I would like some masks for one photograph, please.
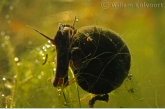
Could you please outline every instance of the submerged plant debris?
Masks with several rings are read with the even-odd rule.
[[[165,2],[164,1],[144,0],[131,2],[131,0],[121,0],[118,5],[116,0],[99,0],[96,2],[93,0],[41,0],[39,3],[38,0],[0,0],[0,76],[0,108],[45,108],[68,107],[89,107],[89,102],[96,95],[94,95],[85,91],[77,85],[77,80],[73,74],[73,70],[69,68],[68,76],[70,83],[68,87],[61,89],[61,94],[59,95],[58,89],[53,87],[52,82],[54,78],[54,73],[57,69],[56,68],[57,63],[56,56],[56,50],[54,45],[42,38],[35,32],[28,28],[26,25],[31,25],[49,36],[54,37],[56,31],[57,31],[59,23],[66,24],[72,24],[76,15],[77,17],[76,28],[79,28],[83,26],[98,25],[117,31],[118,33],[126,43],[131,51],[132,60],[131,63],[131,68],[128,76],[120,87],[109,93],[109,102],[101,101],[99,100],[95,102],[94,107],[98,108],[121,107],[136,107],[134,108],[143,107],[165,107],[164,102],[165,101],[164,94],[164,90],[165,82],[164,78],[165,52],[164,39],[165,34],[164,30],[165,26],[164,23],[165,13],[164,15],[165,7],[145,7],[135,7],[136,3],[143,4],[161,4],[164,6]],[[90,43],[96,40],[91,37],[87,37],[83,39]],[[122,7],[120,4],[133,4],[134,7]],[[116,7],[113,7],[115,3]]]

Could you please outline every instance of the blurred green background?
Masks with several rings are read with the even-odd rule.
[[[111,29],[120,34],[130,49],[132,58],[130,73],[132,77],[127,78],[122,85],[122,86],[110,93],[109,94],[110,98],[108,103],[106,102],[98,101],[95,103],[95,107],[165,107],[165,66],[165,20],[165,4],[164,0],[107,0],[40,0],[0,0],[0,107],[68,107],[89,107],[88,102],[92,95],[84,91],[79,87],[77,88],[75,81],[66,90],[66,95],[69,103],[65,106],[64,100],[57,89],[53,87],[51,80],[53,79],[55,67],[55,57],[56,55],[54,47],[43,37],[25,25],[29,25],[37,29],[50,37],[54,37],[59,23],[69,24],[73,24],[75,15],[78,19],[75,25],[77,29],[83,26],[92,25],[100,25]],[[45,59],[46,54],[48,54],[48,58],[46,64],[42,65]],[[70,72],[70,79],[74,79]],[[140,3],[142,7],[137,7]],[[115,3],[117,7],[113,7]],[[153,3],[155,7],[152,7]]]

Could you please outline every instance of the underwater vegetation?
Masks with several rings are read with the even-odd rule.
[[[165,53],[164,45],[165,39],[163,36],[165,35],[164,28],[164,1],[160,0],[158,1],[148,0],[134,1],[128,0],[124,1],[110,0],[100,0],[96,2],[93,0],[86,0],[82,1],[78,0],[40,0],[40,2],[37,0],[13,0],[1,0],[0,3],[0,79],[0,107],[22,108],[25,107],[53,107],[89,107],[89,101],[94,102],[94,107],[165,107],[164,103],[165,99],[163,96],[165,83],[164,77]],[[82,34],[78,31],[88,31],[83,29],[83,27],[89,27],[89,33],[93,34],[93,27],[89,26],[94,25],[107,28],[116,31],[115,35],[119,35],[127,46],[119,46],[128,48],[127,53],[118,53],[129,57],[129,52],[131,56],[131,60],[126,60],[131,64],[124,68],[124,64],[123,61],[119,61],[122,67],[118,69],[126,69],[128,74],[121,76],[122,80],[119,85],[115,82],[113,89],[111,85],[106,88],[102,84],[92,88],[96,82],[82,82],[85,81],[91,81],[90,76],[79,75],[86,70],[89,75],[91,69],[85,69],[90,67],[94,70],[95,67],[101,70],[103,65],[108,62],[108,58],[104,52],[106,48],[117,44],[107,45],[106,41],[100,42],[106,47],[100,46],[102,54],[106,59],[93,58],[88,52],[95,46],[98,40],[93,37],[85,37],[90,34]],[[68,66],[67,68],[69,84],[64,80],[67,86],[59,79],[55,79],[58,65],[58,53],[56,45],[53,45],[50,40],[46,40],[42,36],[25,25],[29,25],[35,28],[51,38],[55,37],[60,22],[62,29],[66,29],[66,24],[72,25],[76,28],[79,35],[83,37],[79,39],[75,39],[73,46],[74,47],[72,59],[75,61],[71,64],[75,66]],[[85,41],[85,43],[92,42],[90,46],[91,48],[83,48],[86,54],[84,55],[81,49],[85,46],[81,43]],[[108,70],[116,71],[113,63]],[[80,60],[76,57],[79,56],[89,61]],[[103,30],[98,29],[97,34],[100,34]],[[52,83],[55,80],[59,80],[53,84],[56,86],[55,88]],[[98,64],[90,64],[91,59],[93,63],[100,63]],[[140,7],[135,6],[137,3],[142,6]],[[98,90],[101,86],[105,90]],[[77,19],[74,25],[75,15]],[[107,75],[101,75],[108,78]],[[108,50],[107,54],[111,54]],[[81,63],[85,63],[83,67]],[[74,70],[78,68],[78,72]],[[107,103],[107,95],[109,100]],[[102,91],[107,90],[109,91],[102,92]],[[92,65],[89,67],[86,65]],[[96,101],[92,99],[98,99]],[[66,77],[65,73],[63,76]]]
[[[68,71],[69,65],[74,73],[76,81],[81,88],[90,93],[96,94],[96,97],[93,97],[89,102],[90,107],[93,107],[96,100],[102,100],[108,102],[109,98],[108,93],[117,88],[122,84],[124,80],[128,75],[130,67],[131,56],[128,48],[124,42],[118,34],[113,31],[109,29],[97,26],[89,26],[83,27],[78,30],[74,27],[74,21],[73,26],[67,25],[59,24],[59,28],[54,38],[53,39],[45,35],[34,28],[30,27],[43,36],[49,40],[52,44],[56,46],[56,50],[57,54],[56,59],[57,59],[56,63],[56,67],[55,76],[53,82],[54,87],[61,87],[62,89],[66,87],[70,84],[68,78]],[[48,55],[46,55],[45,63]],[[106,94],[102,96],[99,94]],[[75,16],[75,21],[77,20]]]

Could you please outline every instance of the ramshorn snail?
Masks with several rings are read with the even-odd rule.
[[[131,59],[130,52],[126,44],[125,43],[118,34],[113,31],[109,29],[98,26],[87,26],[81,27],[78,31],[74,26],[68,25],[59,24],[59,27],[55,36],[54,39],[52,39],[43,34],[37,30],[33,28],[36,31],[48,39],[56,46],[57,58],[57,66],[55,76],[55,78],[53,82],[54,87],[56,87],[62,85],[66,86],[69,84],[68,81],[68,66],[70,65],[72,69],[74,72],[78,85],[83,89],[88,92],[98,95],[92,100],[90,100],[90,105],[93,105],[95,101],[94,99],[98,97],[98,100],[102,100],[100,94],[106,94],[102,96],[106,97],[107,98],[103,101],[108,101],[108,97],[107,93],[108,93],[117,88],[122,84],[124,80],[127,76],[130,68],[130,63]]]

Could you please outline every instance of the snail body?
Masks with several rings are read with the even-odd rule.
[[[54,39],[51,38],[45,35],[37,30],[33,28],[36,31],[49,40],[55,45],[57,54],[57,62],[55,76],[53,83],[54,87],[57,87],[63,85],[64,87],[68,85],[69,85],[68,78],[68,68],[70,64],[70,66],[74,72],[78,85],[84,90],[90,93],[97,94],[95,95],[105,94],[103,97],[99,96],[97,96],[90,101],[88,104],[93,105],[96,99],[96,98],[104,101],[108,101],[108,97],[107,93],[108,93],[117,88],[122,84],[124,80],[127,76],[130,68],[131,57],[130,52],[126,44],[125,43],[117,33],[109,29],[103,27],[95,26],[86,26],[82,27],[78,30],[73,26],[60,24]]]

